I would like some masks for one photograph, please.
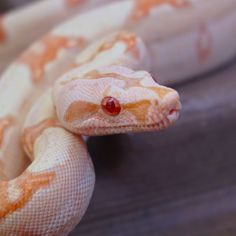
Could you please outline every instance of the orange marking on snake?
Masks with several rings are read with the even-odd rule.
[[[14,122],[14,118],[10,116],[3,118],[0,119],[0,146],[2,145],[4,137],[4,135],[6,131]]]
[[[27,128],[24,131],[22,135],[22,144],[25,150],[30,157],[31,155],[32,157],[34,144],[36,140],[42,133],[45,129],[52,127],[61,127],[60,123],[57,120],[53,119],[46,119],[35,125]]]
[[[133,114],[138,121],[143,124],[146,120],[146,117],[148,113],[148,109],[150,108],[151,102],[147,100],[143,100],[136,102],[132,103],[128,103],[123,105],[123,109],[124,109]]]
[[[172,89],[165,87],[149,87],[147,88],[155,92],[161,99],[165,97],[168,93],[173,92],[173,89]]]
[[[136,3],[136,5],[134,11],[131,16],[131,19],[137,20],[142,18],[148,16],[151,10],[156,7],[162,5],[167,4],[171,5],[175,7],[180,7],[178,8],[189,6],[190,4],[188,0],[137,0]]]
[[[204,63],[208,59],[212,52],[213,38],[206,25],[207,24],[203,24],[201,25],[200,25],[197,42],[196,44],[197,50],[198,59],[199,63]]]
[[[67,122],[72,122],[77,119],[85,119],[87,114],[89,113],[93,113],[97,111],[100,107],[101,106],[93,103],[82,101],[77,101],[70,104],[70,105],[67,110],[64,116],[64,120]]]
[[[4,20],[4,18],[2,17],[0,17],[0,43],[4,43],[6,40],[6,30],[3,22]]]
[[[48,186],[51,183],[55,176],[55,172],[42,173],[36,174],[31,173],[26,171],[19,177],[11,182],[3,181],[0,182],[0,220],[2,220],[7,216],[24,207],[38,190]],[[17,187],[16,191],[19,191],[19,196],[15,201],[11,201],[8,196],[8,189],[10,184]]]
[[[58,53],[61,49],[68,49],[73,48],[82,47],[86,44],[86,40],[82,38],[78,38],[72,39],[66,37],[60,36],[50,35],[50,34],[42,38],[38,43],[34,45],[19,58],[18,62],[21,63],[28,65],[30,69],[32,75],[32,79],[35,83],[43,79],[44,77],[45,70],[45,66],[49,63],[57,59]]]
[[[137,47],[137,39],[135,35],[131,33],[125,32],[119,32],[115,38],[107,42],[105,42],[98,48],[96,52],[91,55],[87,60],[79,64],[77,64],[77,66],[81,66],[82,65],[90,62],[95,59],[98,54],[105,51],[109,50],[115,46],[118,42],[121,42],[125,44],[126,46],[126,52],[130,52],[133,56],[135,58],[139,58],[139,51]]]
[[[70,7],[74,7],[80,5],[86,1],[84,0],[64,0],[65,4]]]
[[[125,44],[127,47],[126,51],[129,52],[131,52],[135,58],[139,58],[139,52],[137,48],[137,39],[135,35],[131,33],[125,32],[120,32],[115,39],[109,42],[104,43],[100,48],[98,51],[99,52],[105,51],[110,49],[115,46],[114,45],[120,41],[121,42],[125,43]]]
[[[109,78],[109,77],[121,80],[126,82],[126,87],[128,88],[132,86],[133,87],[140,87],[140,80],[142,79],[127,77],[117,73],[100,73],[99,71],[95,70],[93,70],[85,75],[86,79],[96,79],[105,78]]]
[[[142,79],[128,77],[118,74],[114,73],[99,73],[99,71],[95,70],[93,70],[85,75],[85,78],[88,79],[93,79],[106,78],[110,77],[112,78],[119,79],[126,82],[126,86],[127,88],[132,87],[142,87],[147,88],[155,92],[160,98],[164,98],[168,93],[173,92],[173,90],[169,88],[165,87],[159,87],[161,86],[155,87],[146,87],[141,85],[140,83]]]
[[[98,110],[102,108],[100,104],[94,104],[89,102],[77,101],[71,104],[67,110],[65,114],[64,119],[66,122],[72,122],[76,120],[77,119],[86,119],[86,115],[83,114],[85,114],[98,112]],[[151,103],[147,100],[143,100],[137,102],[124,104],[121,106],[122,110],[126,110],[131,113],[135,116],[137,120],[143,123],[145,122],[147,111],[149,108]]]
[[[17,231],[17,236],[38,236],[40,235],[34,232],[36,231],[32,230],[32,231],[28,229],[28,228],[23,226],[21,229],[21,231]]]

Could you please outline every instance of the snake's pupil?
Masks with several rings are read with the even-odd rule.
[[[115,98],[108,96],[110,97],[107,97],[103,98],[102,103],[101,102],[103,111],[109,115],[115,116],[119,114],[121,110],[121,107],[119,101]]]

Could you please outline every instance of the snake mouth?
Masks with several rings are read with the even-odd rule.
[[[79,130],[80,134],[87,136],[97,136],[108,135],[126,133],[150,132],[159,131],[164,129],[174,124],[177,119],[178,119],[180,111],[180,109],[171,109],[168,114],[168,115],[164,116],[164,118],[157,122],[150,123],[148,124],[146,123],[119,125],[111,127],[109,126],[90,127],[86,127],[82,129]]]

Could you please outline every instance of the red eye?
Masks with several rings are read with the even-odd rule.
[[[104,98],[103,99],[101,103],[103,111],[109,115],[114,116],[118,115],[120,113],[121,109],[121,107],[119,101],[115,98],[109,96]]]

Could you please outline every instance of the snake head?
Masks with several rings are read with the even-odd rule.
[[[55,101],[57,110],[57,114],[60,121],[68,130],[75,133],[87,135],[103,135],[130,132],[156,131],[167,127],[174,123],[178,118],[181,107],[178,93],[174,90],[157,84],[148,72],[144,71],[134,71],[122,66],[110,66],[94,70],[83,76],[83,78],[76,77],[76,69],[74,78],[60,88],[55,94]]]

